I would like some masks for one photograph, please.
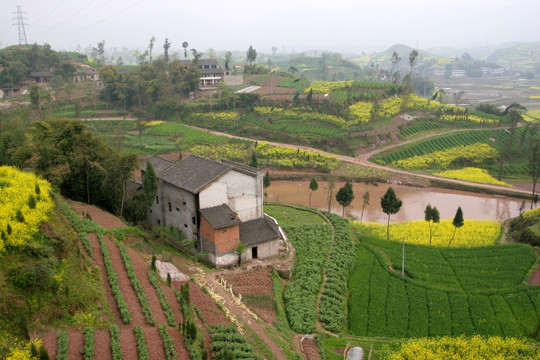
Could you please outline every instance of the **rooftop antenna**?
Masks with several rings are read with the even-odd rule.
[[[17,11],[12,13],[18,15],[15,17],[11,19],[16,20],[17,20],[17,24],[12,24],[13,26],[18,25],[19,45],[23,44],[27,45],[27,39],[25,29],[25,25],[28,25],[23,21],[28,20],[28,19],[22,15],[24,14],[26,15],[27,13],[22,11],[22,7],[20,6],[16,6],[17,10]]]

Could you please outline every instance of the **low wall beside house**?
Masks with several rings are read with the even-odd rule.
[[[227,75],[223,77],[223,79],[224,83],[229,86],[234,86],[243,85],[243,75]]]

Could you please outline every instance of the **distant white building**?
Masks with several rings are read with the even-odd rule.
[[[451,77],[454,78],[461,78],[465,76],[465,70],[458,69],[456,70],[452,70]]]
[[[438,69],[434,70],[434,76],[439,77],[443,77],[445,76],[446,70],[444,69]]]

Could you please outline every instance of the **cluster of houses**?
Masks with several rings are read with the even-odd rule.
[[[241,85],[243,84],[243,75],[232,75],[231,71],[227,69],[223,70],[218,63],[216,59],[201,59],[196,62],[201,73],[199,88],[203,90],[216,87],[221,81],[230,86]],[[191,64],[190,60],[182,61],[186,70]]]
[[[482,72],[484,76],[499,76],[504,75],[505,71],[505,69],[501,67],[497,68],[482,67]],[[462,78],[466,76],[466,71],[462,69],[453,69],[455,70],[451,70],[450,77],[453,78]],[[433,73],[435,77],[445,77],[446,75],[446,69],[435,69]]]
[[[243,75],[232,75],[230,70],[223,70],[218,63],[216,59],[200,59],[197,64],[201,73],[199,89],[204,90],[214,89],[219,83],[223,82],[230,86],[243,85]],[[103,88],[104,84],[100,81],[98,72],[94,69],[90,67],[85,67],[72,76],[72,81],[76,83],[81,82],[95,82],[98,89]],[[35,71],[30,74],[30,82],[36,82],[40,84],[45,84],[51,82],[54,76],[54,72],[51,70],[47,71]],[[20,86],[19,88],[0,89],[0,98],[17,96],[22,94]],[[192,62],[189,60],[182,61],[186,70]],[[25,84],[20,84],[24,87]]]
[[[181,230],[187,239],[193,240],[196,244],[196,251],[208,253],[207,260],[216,266],[229,266],[237,263],[239,255],[242,260],[270,258],[279,255],[285,237],[276,220],[263,213],[263,170],[224,160],[218,161],[207,159],[195,155],[191,155],[181,161],[173,162],[154,156],[143,162],[140,169],[142,181],[150,163],[157,176],[157,192],[148,214],[148,219],[151,224],[175,228]],[[142,185],[138,183],[138,191],[142,191]]]

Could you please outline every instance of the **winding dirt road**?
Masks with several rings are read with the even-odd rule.
[[[396,143],[383,147],[361,155],[357,157],[353,157],[326,152],[321,150],[306,146],[297,145],[274,142],[267,142],[272,145],[304,150],[330,156],[334,156],[343,161],[355,164],[373,168],[397,174],[422,178],[437,181],[451,183],[509,193],[523,194],[530,195],[530,191],[526,190],[510,188],[502,186],[477,183],[466,181],[439,177],[431,175],[396,169],[375,164],[369,161],[370,157],[378,153],[386,151],[399,146],[441,135],[442,133],[434,133],[403,142]],[[248,138],[198,127],[195,126],[185,125],[195,129],[222,136],[250,141],[266,142],[266,140]],[[444,133],[445,134],[457,132],[470,131],[470,129],[455,129]],[[487,131],[493,129],[477,129]]]

